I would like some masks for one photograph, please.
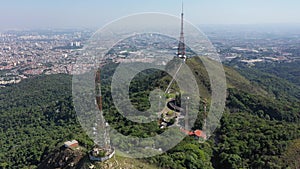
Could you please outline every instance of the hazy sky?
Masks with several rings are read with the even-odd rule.
[[[181,8],[181,0],[1,0],[0,5],[0,29],[29,28],[55,28],[98,27],[110,21],[130,14],[142,12],[161,12],[179,16]],[[300,23],[300,0],[184,0],[185,18],[194,24],[251,24],[274,23]]]

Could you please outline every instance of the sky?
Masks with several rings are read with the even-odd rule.
[[[1,0],[0,5],[0,30],[7,29],[56,28],[91,28],[100,27],[109,22],[124,16],[136,13],[149,12],[160,12],[180,16],[182,0]],[[201,24],[287,24],[300,24],[300,0],[184,0],[184,7],[185,19],[196,25]]]

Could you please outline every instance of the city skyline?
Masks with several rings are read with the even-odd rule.
[[[86,1],[74,0],[57,1],[59,0],[48,1],[26,0],[28,1],[15,0],[1,2],[0,13],[0,30],[15,29],[57,28],[75,28],[100,27],[109,22],[118,18],[136,13],[151,12],[159,12],[174,15],[180,17],[181,5],[182,1],[167,0],[161,1],[157,0],[151,1],[144,1],[142,2],[137,0],[121,1],[111,0],[113,1],[102,1],[90,0]],[[184,0],[185,19],[197,25],[200,24],[300,24],[300,13],[298,9],[300,2],[295,0],[279,1],[281,0],[271,0],[263,1],[255,0],[249,1],[228,0],[225,2],[216,0],[212,1]]]

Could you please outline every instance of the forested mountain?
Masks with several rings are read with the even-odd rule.
[[[252,71],[258,71],[261,73],[267,73],[268,76],[272,75],[276,77],[278,77],[282,80],[283,79],[295,85],[300,86],[300,76],[299,71],[300,73],[300,68],[299,66],[300,62],[299,60],[295,60],[291,62],[265,62],[257,63],[253,66],[251,66],[247,65],[235,60],[234,60],[227,62],[228,65],[239,68],[239,70],[243,70],[245,69],[249,70],[252,69]]]
[[[39,164],[41,159],[45,156],[58,145],[63,143],[66,139],[72,139],[75,137],[84,144],[93,144],[84,133],[76,120],[76,115],[72,107],[71,92],[71,76],[61,74],[57,75],[42,76],[31,79],[24,80],[22,83],[4,88],[1,89],[0,94],[0,142],[1,146],[0,155],[0,168],[33,168]]]
[[[213,136],[206,143],[200,143],[192,137],[186,137],[182,142],[172,149],[161,155],[139,160],[145,163],[149,163],[159,168],[272,168],[295,168],[299,167],[300,110],[299,97],[299,88],[295,85],[267,73],[261,74],[249,69],[243,69],[242,75],[232,68],[225,67],[228,86],[228,94],[225,112],[219,127]],[[65,140],[75,139],[88,150],[94,144],[83,131],[76,118],[76,114],[73,107],[71,92],[71,76],[62,74],[56,75],[44,75],[25,80],[18,84],[0,89],[0,168],[36,168],[57,147],[61,146]],[[143,137],[151,136],[164,131],[154,123],[143,125],[133,123],[126,119],[110,106],[109,93],[109,81],[117,64],[112,64],[103,68],[103,95],[107,96],[104,100],[104,109],[109,112],[104,116],[112,126],[123,134]],[[170,77],[164,73],[156,70],[149,70],[147,74],[136,78],[132,83],[130,90],[133,104],[140,110],[146,109],[149,105],[148,97],[149,91],[156,87],[165,88],[167,84],[165,81],[170,81]],[[208,97],[209,102],[210,87],[207,73],[202,64],[190,58],[187,63],[195,75],[200,88]],[[201,126],[203,118],[200,114],[195,123]],[[138,83],[140,88],[136,89],[134,83]],[[141,100],[140,104],[136,104],[136,100]],[[146,88],[150,85],[154,88]]]

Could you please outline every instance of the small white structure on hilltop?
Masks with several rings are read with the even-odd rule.
[[[77,140],[71,140],[73,141],[68,141],[64,142],[64,146],[67,148],[75,148],[79,146],[79,144]]]

